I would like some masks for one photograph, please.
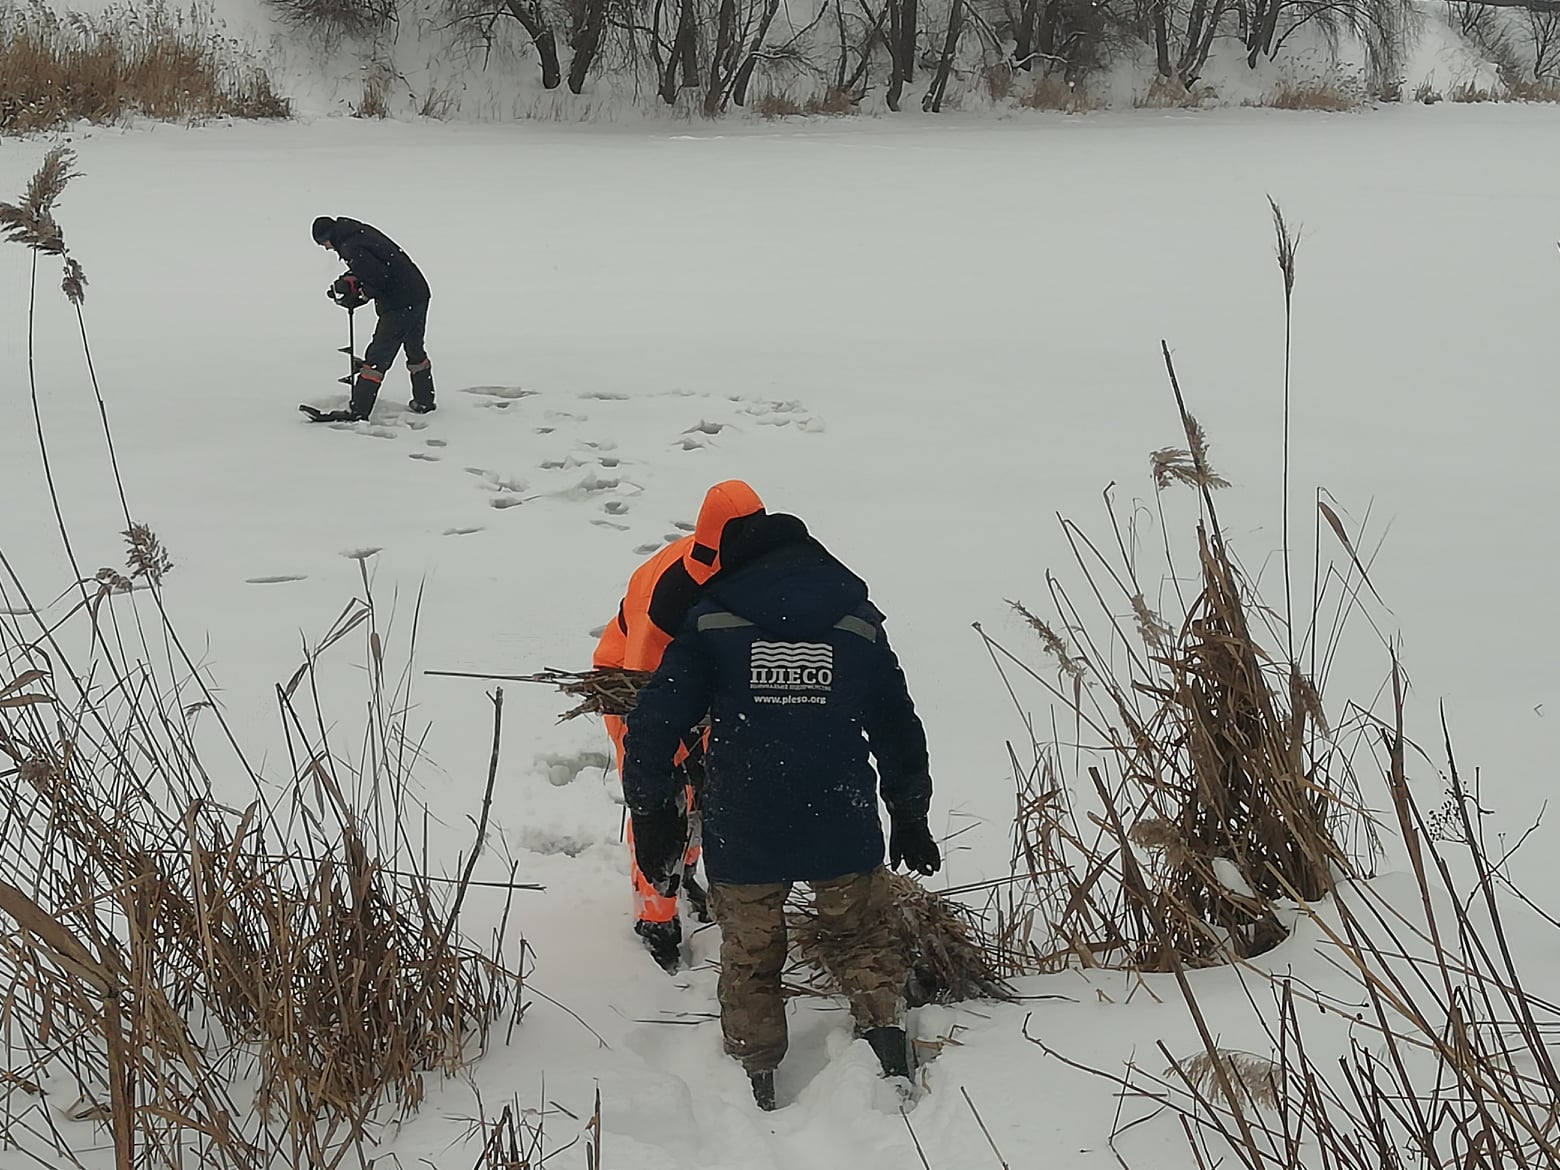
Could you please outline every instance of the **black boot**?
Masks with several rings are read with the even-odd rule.
[[[774,1073],[771,1069],[763,1071],[749,1071],[749,1077],[755,1101],[759,1109],[768,1112],[777,1109],[775,1091]]]
[[[636,921],[634,928],[656,962],[670,974],[678,970],[681,958],[681,931],[680,920],[674,918],[667,922],[656,923],[642,920]]]
[[[907,1039],[905,1029],[895,1026],[884,1026],[868,1029],[863,1035],[879,1059],[885,1077],[910,1077]]]
[[[358,368],[358,375],[351,392],[349,407],[352,417],[356,420],[365,420],[369,418],[380,388],[384,374],[366,363],[361,363]]]
[[[709,908],[707,891],[700,885],[690,869],[684,873],[682,887],[687,896],[691,912],[699,923],[709,923],[713,921]]]
[[[421,414],[431,413],[436,409],[434,385],[431,372],[431,362],[425,358],[422,362],[408,364],[411,381],[413,397],[408,406],[413,412]]]

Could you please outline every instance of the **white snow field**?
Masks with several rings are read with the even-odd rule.
[[[1279,598],[1283,304],[1266,195],[1303,227],[1295,305],[1290,501],[1299,585],[1307,583],[1317,485],[1360,522],[1411,680],[1410,733],[1434,749],[1443,701],[1463,772],[1479,768],[1492,830],[1512,841],[1540,814],[1560,752],[1555,360],[1560,109],[1508,105],[1395,109],[1341,117],[1263,112],[580,128],[347,121],[74,132],[81,169],[59,216],[89,279],[87,320],[133,512],[155,529],[177,562],[165,595],[252,760],[285,772],[272,689],[357,591],[364,557],[381,607],[394,603],[398,662],[421,589],[416,668],[516,673],[583,667],[632,567],[691,519],[711,482],[742,476],[865,576],[883,610],[933,745],[935,831],[956,837],[938,885],[1005,875],[1013,797],[1006,743],[1024,732],[972,622],[1046,669],[1007,597],[1049,615],[1045,570],[1079,584],[1056,513],[1108,537],[1100,491],[1154,509],[1148,452],[1182,442],[1157,345],[1164,338],[1229,489],[1218,502],[1236,551]],[[632,938],[619,797],[599,726],[555,721],[567,701],[550,688],[509,685],[498,790],[479,878],[543,883],[518,897],[513,919],[535,952],[532,1006],[510,1040],[383,1138],[400,1165],[471,1166],[466,1119],[512,1095],[587,1116],[599,1085],[610,1170],[898,1168],[921,1165],[906,1119],[837,1005],[795,1002],[779,1112],[760,1115],[713,1022],[715,927],[692,936],[692,971],[667,979]],[[1062,1170],[1113,1165],[1112,1123],[1152,1112],[1027,1044],[1021,1026],[1079,1062],[1114,1071],[1201,1046],[1173,984],[1092,971],[1023,979],[1024,1003],[925,1009],[914,1025],[926,1039],[950,1036],[908,1121],[934,1170],[998,1166],[959,1090],[968,1090],[1008,1165]],[[295,404],[341,405],[345,317],[322,294],[339,269],[307,234],[316,214],[349,214],[380,226],[412,253],[435,289],[428,336],[441,409],[413,417],[399,364],[369,425],[309,426]],[[86,563],[120,564],[122,524],[72,314],[46,264],[38,310],[37,379],[65,517]],[[28,252],[0,247],[0,547],[40,598],[70,584],[40,470],[25,377]],[[487,767],[491,714],[481,682],[418,677],[413,722],[430,726],[418,782],[434,808],[434,860],[450,871],[469,844]],[[1252,975],[1224,969],[1192,977],[1223,1043],[1266,1053],[1254,1003],[1272,998]],[[1387,658],[1363,622],[1328,687],[1329,704],[1375,701]],[[1177,1123],[1165,1114],[1126,1132],[1116,1146],[1136,1168],[1192,1166]],[[1553,825],[1543,824],[1509,869],[1542,902],[1560,877]],[[331,707],[351,743],[363,700],[358,645],[337,647]],[[1337,985],[1311,926],[1260,963]],[[50,142],[0,142],[0,195],[15,197]],[[1560,948],[1550,928],[1518,935],[1535,985],[1560,975]],[[1430,808],[1444,790],[1435,766],[1409,761],[1415,793]],[[549,1143],[569,1141],[580,1124],[548,1106]],[[477,899],[467,929],[485,940],[498,906]],[[1183,536],[1195,515],[1184,491],[1165,501]],[[1412,897],[1390,859],[1380,890]],[[1034,687],[1021,698],[1048,724],[1045,697]],[[548,1165],[584,1165],[579,1148]]]

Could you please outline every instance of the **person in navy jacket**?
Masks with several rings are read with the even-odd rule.
[[[721,570],[706,586],[628,719],[623,781],[643,873],[668,894],[678,888],[682,841],[676,802],[681,783],[671,765],[681,736],[708,714],[710,727],[703,804],[703,838],[711,907],[722,931],[719,997],[726,1050],[745,1065],[761,1108],[774,1108],[774,1071],[785,1054],[787,1042],[780,977],[787,953],[784,902],[794,882],[807,882],[856,1025],[890,1075],[909,1075],[903,1019],[905,959],[893,941],[890,916],[894,911],[878,809],[880,795],[890,817],[889,859],[926,875],[938,871],[942,860],[927,823],[931,792],[926,739],[901,669],[864,582],[822,547],[795,516],[760,512],[726,525],[719,552]]]

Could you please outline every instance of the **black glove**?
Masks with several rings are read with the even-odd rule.
[[[929,829],[926,816],[907,816],[891,816],[891,828],[889,845],[890,867],[897,868],[902,860],[908,869],[928,877],[940,870],[942,861],[938,847]]]
[[[349,273],[337,279],[327,290],[327,295],[342,308],[354,309],[367,303],[368,299],[364,294],[356,277]]]
[[[634,859],[648,882],[664,897],[674,896],[678,890],[684,853],[686,848],[688,827],[686,818],[673,802],[649,814],[632,813]]]

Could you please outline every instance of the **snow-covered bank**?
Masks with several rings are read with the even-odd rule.
[[[1005,872],[1012,800],[1004,741],[1020,730],[969,622],[1024,645],[1003,597],[1041,605],[1044,569],[1071,563],[1052,514],[1098,518],[1100,489],[1148,497],[1147,453],[1178,438],[1156,344],[1167,337],[1218,467],[1236,485],[1220,505],[1244,561],[1255,568],[1278,546],[1281,307],[1265,194],[1304,225],[1296,308],[1292,465],[1297,529],[1311,530],[1310,485],[1321,484],[1387,538],[1371,570],[1403,633],[1419,733],[1433,743],[1435,705],[1444,698],[1464,767],[1483,766],[1486,804],[1514,835],[1542,805],[1555,744],[1554,632],[1541,618],[1559,576],[1547,458],[1560,411],[1547,387],[1555,287],[1553,109],[1439,107],[1332,120],[1262,112],[1108,115],[1068,120],[637,129],[410,125],[354,122],[86,133],[61,221],[92,282],[86,309],[134,510],[155,527],[179,563],[167,591],[186,636],[205,651],[231,716],[257,757],[279,750],[269,690],[358,587],[356,554],[370,547],[379,600],[425,587],[418,649],[421,666],[507,672],[582,665],[629,569],[693,513],[707,484],[737,474],[804,519],[873,585],[933,740],[935,828],[962,830],[944,877],[953,885]],[[631,939],[613,779],[601,772],[604,737],[583,722],[556,725],[557,695],[512,688],[496,819],[525,879],[549,885],[516,912],[537,955],[534,985],[580,1015],[611,1047],[544,1000],[477,1074],[486,1100],[514,1092],[587,1113],[593,1081],[602,1085],[608,1166],[906,1166],[915,1152],[861,1050],[845,1050],[843,1013],[799,1005],[780,1093],[796,1103],[771,1120],[752,1113],[740,1072],[719,1055],[710,971],[667,982]],[[911,1119],[934,1167],[994,1165],[957,1087],[967,1086],[1009,1163],[1083,1167],[1109,1161],[1110,1091],[1047,1062],[1018,1032],[1025,1010],[974,1007],[924,1015],[923,1030],[954,1037]],[[435,289],[429,338],[442,409],[428,420],[404,414],[405,375],[392,373],[373,427],[307,428],[293,404],[334,401],[344,321],[321,294],[336,270],[306,235],[321,212],[380,223],[419,260]],[[68,521],[92,565],[118,563],[119,522],[68,308],[51,293],[40,302],[39,378]],[[10,422],[0,432],[4,552],[42,594],[68,579],[47,512],[21,381],[27,255],[0,249],[0,356]],[[1158,1038],[1184,1049],[1193,1033],[1167,987],[1158,1003],[1099,973],[1029,981],[1036,1030],[1081,1059],[1107,1064]],[[487,713],[477,685],[423,678],[417,691],[451,865],[485,774]],[[469,1088],[450,1084],[395,1141],[402,1160],[441,1159],[476,1108]],[[1133,1131],[1142,1165],[1184,1164],[1169,1124]],[[0,192],[19,190],[42,150],[0,144]],[[1333,681],[1335,695],[1370,697],[1381,664],[1365,660]],[[1511,863],[1524,884],[1541,890],[1553,873],[1541,841]],[[1427,806],[1439,801],[1439,779],[1424,765],[1411,776]],[[1316,963],[1302,935],[1274,960]],[[1235,976],[1201,975],[1212,1000]]]

